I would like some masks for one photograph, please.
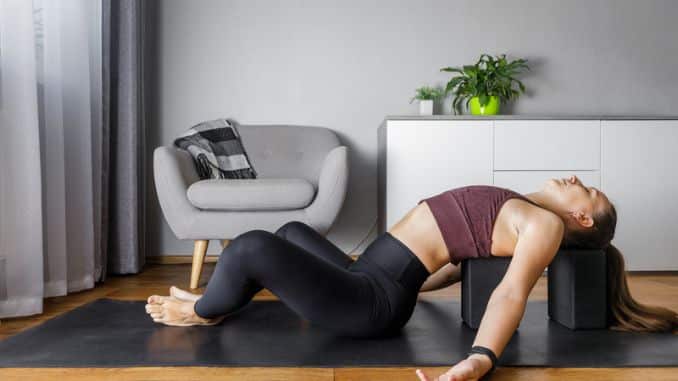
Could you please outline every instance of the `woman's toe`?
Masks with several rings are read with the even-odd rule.
[[[145,308],[147,313],[161,312],[162,310],[162,306],[155,304],[147,304]]]
[[[196,301],[199,299],[201,295],[194,294],[185,290],[179,288],[175,286],[172,286],[171,291],[171,295],[178,299],[189,301]]]
[[[172,295],[173,295],[180,298],[186,295],[187,293],[183,290],[175,286],[172,286]]]
[[[183,300],[186,299],[186,292],[175,286],[172,286],[170,289],[170,295],[174,298]]]
[[[154,312],[149,315],[154,319],[160,319],[164,318],[164,314],[161,312]]]
[[[171,296],[164,296],[154,295],[150,298],[153,298],[151,303],[149,304],[161,305],[168,301],[177,299]]]

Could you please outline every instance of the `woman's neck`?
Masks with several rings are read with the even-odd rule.
[[[550,204],[548,198],[543,192],[539,191],[535,192],[529,193],[522,195],[524,196],[536,204],[543,208],[550,210],[552,210],[549,206]]]

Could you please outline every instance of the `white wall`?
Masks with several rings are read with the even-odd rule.
[[[407,104],[416,87],[426,84],[444,84],[450,76],[437,70],[442,67],[473,63],[480,53],[508,53],[510,57],[528,57],[533,69],[524,81],[530,92],[506,111],[518,114],[599,115],[675,115],[678,96],[678,1],[597,0],[483,1],[356,1],[350,0],[276,1],[186,1],[164,0],[156,3],[156,34],[150,83],[154,101],[149,106],[149,159],[152,146],[170,143],[177,134],[199,121],[219,117],[234,117],[242,123],[288,123],[318,125],[333,128],[350,150],[351,174],[346,204],[328,238],[347,251],[353,248],[367,233],[376,218],[376,129],[386,115],[416,113],[416,104]],[[150,255],[191,254],[192,243],[177,241],[163,220],[152,187],[148,190]],[[219,253],[218,246],[213,243],[208,253]],[[359,251],[375,237],[373,232]],[[449,98],[443,111],[449,113]]]

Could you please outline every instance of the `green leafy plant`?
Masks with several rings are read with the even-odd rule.
[[[525,92],[525,87],[522,82],[514,77],[524,69],[529,70],[526,59],[519,59],[508,62],[504,54],[493,57],[483,53],[474,65],[466,65],[461,68],[453,67],[445,67],[439,71],[459,73],[447,83],[444,94],[452,92],[455,96],[452,104],[455,114],[461,113],[461,105],[464,99],[467,109],[470,99],[477,96],[481,107],[488,104],[491,96],[496,96],[503,102],[518,98],[520,94]]]
[[[415,96],[410,100],[410,104],[415,100],[434,100],[438,99],[443,96],[443,89],[436,87],[423,86],[415,90],[416,92]]]

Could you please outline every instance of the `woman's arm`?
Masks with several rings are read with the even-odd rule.
[[[461,276],[461,270],[460,266],[456,266],[451,263],[448,263],[442,267],[437,271],[429,276],[426,280],[422,285],[420,292],[430,291],[440,289],[446,287],[455,283],[460,280]]]
[[[527,226],[524,232],[520,234],[508,269],[502,280],[492,293],[482,319],[473,345],[479,345],[491,348],[498,358],[508,342],[522,319],[529,294],[534,286],[556,254],[560,245],[564,229],[564,223],[558,216],[543,217]]]
[[[560,245],[564,231],[564,223],[559,217],[546,215],[532,220],[519,235],[512,259],[505,275],[490,297],[473,344],[489,348],[499,357],[517,328],[524,314],[528,296],[532,289],[544,270],[553,259]],[[473,354],[450,369],[444,376],[455,376],[458,381],[479,378],[490,370],[491,364],[488,356]]]

